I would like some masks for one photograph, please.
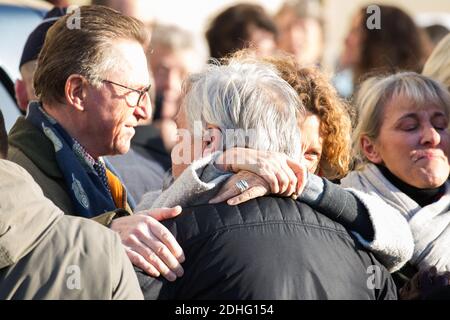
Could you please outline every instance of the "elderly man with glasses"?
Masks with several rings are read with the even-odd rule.
[[[102,157],[108,155],[123,154],[127,152],[139,120],[149,118],[151,106],[149,94],[150,82],[145,51],[148,41],[144,26],[138,20],[123,15],[109,8],[98,6],[83,6],[72,15],[61,17],[48,31],[44,45],[40,53],[33,81],[38,100],[29,103],[27,116],[19,118],[9,134],[9,159],[25,168],[42,188],[45,196],[52,200],[64,213],[93,219],[118,232],[132,263],[154,277],[161,275],[172,281],[184,271],[179,263],[184,260],[182,250],[168,230],[157,221],[175,216],[181,212],[180,207],[153,210],[132,214],[127,198],[126,190],[118,178],[105,164]],[[81,17],[79,28],[70,22]]]

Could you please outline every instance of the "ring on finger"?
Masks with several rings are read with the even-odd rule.
[[[236,187],[240,190],[241,193],[248,189],[249,187],[248,182],[246,180],[242,179],[240,180],[235,183]]]

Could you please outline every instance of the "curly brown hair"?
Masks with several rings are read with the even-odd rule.
[[[275,66],[280,73],[280,76],[294,88],[307,111],[317,116],[320,120],[320,134],[323,140],[322,155],[319,164],[319,169],[322,175],[329,179],[339,179],[345,176],[349,170],[351,161],[351,134],[352,128],[349,105],[343,100],[339,96],[326,75],[317,68],[313,67],[300,67],[295,61],[292,56],[281,56],[264,58],[263,60]]]

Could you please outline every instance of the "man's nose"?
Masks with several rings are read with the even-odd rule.
[[[134,115],[139,119],[141,119],[145,120],[149,119],[152,109],[151,99],[150,98],[148,93],[146,93],[145,96],[141,101],[134,111]]]

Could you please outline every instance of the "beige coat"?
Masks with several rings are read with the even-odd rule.
[[[105,227],[88,219],[67,216],[49,200],[45,198],[41,189],[23,168],[7,160],[0,160],[0,299],[143,299],[135,273],[117,234]]]

